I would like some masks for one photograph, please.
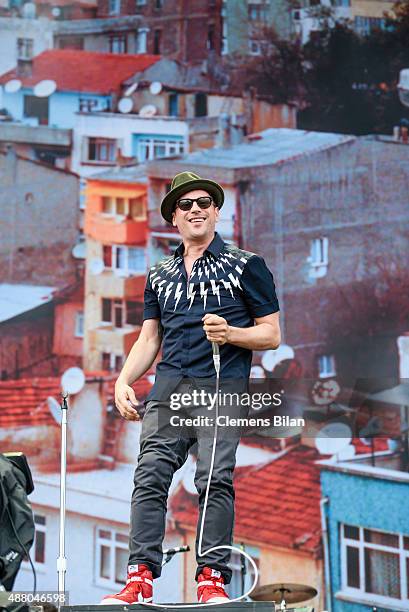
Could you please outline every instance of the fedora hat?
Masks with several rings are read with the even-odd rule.
[[[171,189],[164,198],[161,204],[161,212],[162,216],[167,222],[172,223],[172,213],[174,210],[176,202],[182,195],[190,191],[198,189],[202,189],[208,192],[212,197],[216,205],[220,210],[224,201],[224,192],[220,185],[210,179],[201,178],[193,172],[186,171],[178,174],[174,177],[171,185]]]

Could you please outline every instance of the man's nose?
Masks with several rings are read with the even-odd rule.
[[[191,212],[195,212],[197,211],[201,212],[201,208],[198,205],[196,201],[194,201],[191,209]]]

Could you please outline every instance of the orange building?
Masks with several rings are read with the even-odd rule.
[[[84,229],[87,243],[86,254],[84,317],[84,368],[89,369],[99,369],[117,371],[121,369],[124,359],[138,336],[142,322],[143,304],[143,294],[148,267],[147,256],[148,227],[147,210],[147,183],[138,168],[120,168],[101,174],[87,181]]]

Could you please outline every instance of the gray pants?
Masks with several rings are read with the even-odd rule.
[[[151,570],[154,578],[161,576],[162,544],[165,533],[168,492],[174,472],[184,464],[193,445],[197,444],[197,465],[195,477],[195,484],[199,497],[199,517],[196,540],[196,558],[198,566],[195,577],[207,566],[220,571],[227,585],[230,581],[232,572],[228,565],[231,551],[227,549],[214,551],[202,557],[198,556],[199,531],[210,465],[214,434],[214,425],[182,426],[171,425],[170,417],[215,417],[215,410],[208,410],[208,405],[183,407],[176,411],[170,408],[169,402],[151,400],[147,404],[142,424],[138,462],[135,472],[131,508],[130,543],[129,564],[145,563]],[[202,543],[202,552],[215,546],[232,544],[234,516],[234,502],[233,473],[236,461],[236,452],[242,430],[239,426],[219,427],[213,473],[209,494]],[[244,418],[248,415],[248,406],[220,406],[218,414]],[[174,393],[190,392],[195,385],[182,382]]]

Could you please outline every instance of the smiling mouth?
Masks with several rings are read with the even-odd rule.
[[[193,224],[198,225],[204,223],[205,219],[205,218],[200,217],[196,217],[189,220],[189,222]]]

